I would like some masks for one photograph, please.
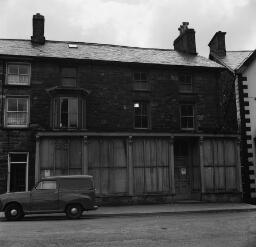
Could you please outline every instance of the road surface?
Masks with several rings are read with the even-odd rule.
[[[256,247],[256,212],[220,212],[218,213],[194,213],[178,214],[162,216],[153,215],[145,216],[95,216],[91,213],[79,220],[67,220],[64,215],[58,216],[49,215],[36,217],[30,216],[19,222],[8,222],[1,218],[0,221],[0,246],[22,246],[27,247],[34,246],[38,247],[43,246],[51,247],[58,246],[88,246],[95,247],[99,246],[110,247],[125,247],[129,246],[136,247],[160,247],[164,246],[179,247],[187,246],[192,247],[237,247]]]

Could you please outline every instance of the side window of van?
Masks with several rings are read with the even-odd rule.
[[[36,189],[39,190],[52,190],[56,189],[57,185],[56,187],[56,181],[42,181],[37,185]]]

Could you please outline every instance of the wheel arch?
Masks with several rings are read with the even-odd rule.
[[[3,208],[3,211],[5,211],[8,206],[12,204],[19,206],[22,210],[23,212],[23,206],[21,205],[22,204],[16,201],[10,201],[6,203]]]

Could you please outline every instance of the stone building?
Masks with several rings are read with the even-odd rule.
[[[255,83],[256,77],[256,51],[251,50],[243,51],[239,50],[235,51],[226,51],[225,32],[217,31],[209,43],[210,50],[210,54],[209,58],[217,62],[227,68],[225,74],[226,78],[225,79],[229,81],[229,85],[233,84],[233,88],[229,91],[232,95],[235,90],[237,107],[237,116],[239,127],[239,131],[241,135],[241,159],[243,196],[246,201],[251,201],[256,199],[256,185],[255,181],[256,155],[255,147],[256,127],[256,87]]]
[[[195,31],[189,28],[187,23],[183,23],[179,29],[180,33],[174,43],[174,49],[163,49],[145,48],[78,42],[54,41],[46,40],[44,36],[44,17],[39,14],[33,16],[33,35],[30,40],[0,39],[1,117],[0,144],[0,192],[29,190],[41,177],[64,174],[90,174],[94,176],[99,203],[118,203],[161,202],[184,199],[205,200],[241,200],[241,185],[239,161],[239,145],[236,120],[235,100],[229,104],[225,104],[223,93],[228,86],[222,81],[220,76],[225,67],[196,54]],[[229,112],[231,121],[224,118],[224,112]]]

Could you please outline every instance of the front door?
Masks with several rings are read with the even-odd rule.
[[[175,187],[176,195],[177,199],[185,200],[187,199],[191,199],[191,193],[190,172],[191,174],[190,168],[189,149],[189,145],[187,141],[179,140],[175,142],[174,147],[174,151],[175,161],[174,159],[175,165]]]
[[[9,153],[8,156],[8,175],[7,192],[11,192],[26,191],[28,190],[28,153],[22,153],[16,152],[18,153]]]
[[[52,180],[47,180],[49,181],[41,181],[31,192],[31,198],[30,203],[31,207],[31,211],[43,211],[58,210],[59,199],[59,195],[57,186],[56,181]]]

